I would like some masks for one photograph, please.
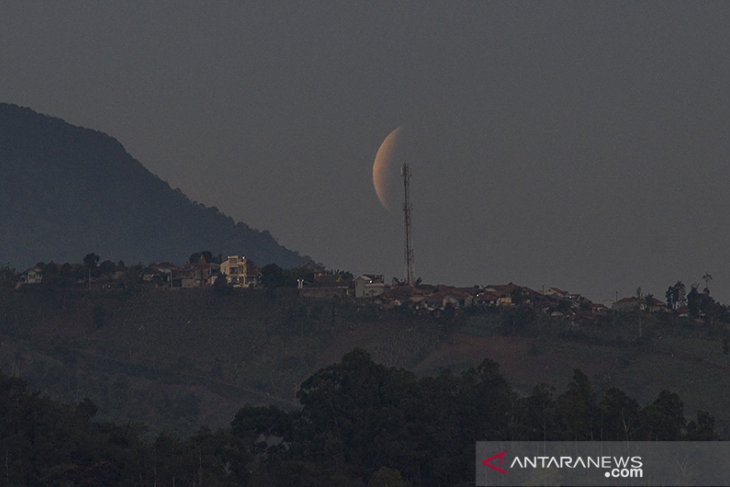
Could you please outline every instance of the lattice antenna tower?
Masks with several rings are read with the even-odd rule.
[[[412,207],[410,201],[410,186],[411,170],[409,165],[404,163],[401,170],[401,174],[403,178],[404,188],[404,203],[403,207],[404,213],[405,241],[404,259],[405,267],[405,284],[411,286],[415,284],[415,273],[414,254],[412,246]]]

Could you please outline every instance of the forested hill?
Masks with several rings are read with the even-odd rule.
[[[700,410],[695,418],[685,416],[682,398],[666,389],[644,406],[616,387],[598,392],[585,374],[576,369],[564,393],[558,394],[546,385],[536,387],[529,396],[517,395],[499,372],[498,364],[487,359],[460,374],[442,373],[437,376],[420,378],[406,370],[378,365],[362,349],[345,354],[341,362],[322,369],[303,382],[298,393],[300,408],[290,413],[272,406],[245,406],[239,409],[228,428],[213,431],[204,427],[187,440],[161,433],[154,442],[144,440],[133,423],[118,425],[92,421],[97,408],[89,399],[79,400],[74,408],[28,392],[22,381],[0,375],[0,442],[4,458],[3,485],[154,485],[276,487],[282,486],[401,487],[474,486],[474,440],[557,441],[632,441],[716,441],[712,416]],[[691,465],[676,477],[680,482],[692,477]]]
[[[169,261],[185,261],[193,250],[210,249],[226,254],[244,255],[261,265],[274,262],[283,267],[304,265],[308,259],[282,246],[266,231],[258,231],[221,213],[216,209],[197,204],[150,172],[129,154],[117,140],[100,132],[71,125],[60,119],[39,114],[27,108],[0,102],[0,261],[20,268],[32,265],[39,261],[73,261],[91,251],[104,255],[113,255],[130,262]]]

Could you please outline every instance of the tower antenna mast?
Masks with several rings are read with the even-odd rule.
[[[411,215],[412,209],[410,201],[410,184],[411,170],[409,165],[404,163],[401,170],[401,174],[403,178],[404,188],[404,204],[403,208],[404,212],[405,236],[405,250],[404,254],[405,266],[405,285],[412,286],[415,282],[415,278],[414,255],[412,245],[412,226]]]

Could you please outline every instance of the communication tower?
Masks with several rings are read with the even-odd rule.
[[[404,204],[403,208],[404,212],[405,240],[405,285],[412,286],[415,282],[415,278],[414,255],[412,245],[412,226],[411,215],[412,209],[410,201],[410,186],[411,170],[408,164],[404,163],[401,170],[401,174],[403,178],[404,188]]]

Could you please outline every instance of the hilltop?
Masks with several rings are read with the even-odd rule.
[[[214,248],[225,254],[244,255],[261,265],[273,263],[286,267],[302,265],[311,260],[278,244],[268,232],[256,230],[223,214],[216,209],[194,202],[149,171],[129,154],[117,140],[100,132],[71,125],[60,119],[46,116],[16,105],[0,103],[0,252],[0,262],[23,269],[43,260],[61,262],[73,261],[92,251],[134,263],[171,259],[181,261],[188,257],[190,249]]]

